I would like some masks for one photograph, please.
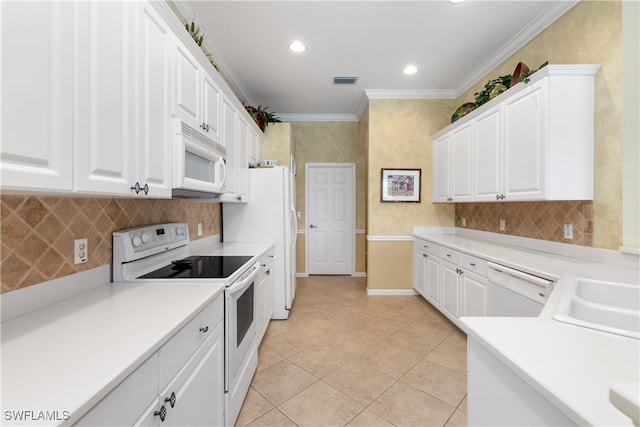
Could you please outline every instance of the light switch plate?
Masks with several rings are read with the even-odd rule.
[[[506,221],[504,219],[500,219],[499,226],[500,231],[505,231],[506,229]]]
[[[573,225],[571,224],[564,224],[564,239],[573,239]]]

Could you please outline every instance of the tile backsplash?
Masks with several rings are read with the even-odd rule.
[[[455,221],[456,227],[463,227],[461,219],[466,218],[465,228],[564,243],[586,246],[592,246],[594,225],[593,201],[555,201],[551,202],[461,203],[455,205]],[[573,239],[564,239],[563,224],[573,224]],[[499,230],[500,219],[504,219],[506,227],[504,231]]]
[[[202,201],[147,199],[31,196],[1,195],[1,266],[0,273],[2,293],[112,263],[112,231],[149,224],[171,222],[188,222],[191,240],[221,233],[221,204],[214,202]],[[74,239],[88,237],[89,256],[86,263],[74,265],[73,258]],[[198,222],[203,224],[203,236],[196,236]]]

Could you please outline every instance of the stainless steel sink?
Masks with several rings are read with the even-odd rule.
[[[570,286],[569,292],[565,295],[558,309],[552,318],[558,321],[624,336],[640,339],[640,288],[639,284],[633,284],[599,281],[587,279],[577,279]]]

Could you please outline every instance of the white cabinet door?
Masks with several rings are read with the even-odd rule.
[[[545,155],[544,148],[546,121],[546,80],[541,80],[507,100],[504,104],[505,137],[504,142],[504,189],[505,201],[520,200],[543,199],[545,194],[544,181]]]
[[[2,94],[0,124],[0,164],[2,189],[27,189],[39,191],[72,191],[73,93],[73,26],[74,4],[70,2],[14,2],[2,1],[0,5],[0,86]]]
[[[425,298],[427,295],[426,289],[427,273],[427,254],[418,248],[414,248],[414,269],[413,286],[416,291]]]
[[[226,168],[226,192],[235,195],[237,190],[236,173],[236,158],[238,154],[236,150],[237,138],[237,110],[229,99],[225,96],[222,97],[222,140],[221,144],[226,148],[227,155]]]
[[[473,183],[474,187],[473,198],[476,201],[494,201],[498,200],[497,196],[502,194],[503,167],[502,158],[502,110],[501,105],[499,105],[476,117],[476,132],[473,160],[474,173],[473,174]]]
[[[180,41],[176,40],[173,55],[173,114],[185,121],[195,128],[201,128],[203,122],[201,114],[201,99],[202,93],[201,66],[196,59]]]
[[[82,192],[120,195],[132,193],[130,187],[134,184],[136,163],[134,123],[135,117],[135,48],[136,39],[134,29],[135,2],[80,2],[75,4],[77,12],[75,19],[78,32],[76,36],[77,62],[75,77],[77,84],[77,104],[75,110],[75,146],[74,167],[75,177],[74,190]]]
[[[257,131],[250,125],[249,130],[250,145],[249,154],[249,163],[253,166],[257,166],[262,158],[262,154],[263,140],[258,135]]]
[[[433,179],[432,188],[432,200],[435,202],[446,202],[451,201],[450,180],[451,161],[450,150],[450,134],[446,134],[432,143],[432,165],[433,169],[432,174]]]
[[[457,320],[460,312],[459,308],[460,292],[460,280],[459,269],[455,264],[442,260],[442,311],[446,314],[453,320]]]
[[[160,405],[164,405],[166,412],[166,418],[161,425],[178,426],[219,426],[224,425],[224,353],[223,321],[214,330],[205,342],[175,378],[160,394]]]
[[[462,276],[462,305],[461,316],[486,316],[486,296],[488,281],[487,279],[477,274],[465,270]]]
[[[138,30],[138,95],[139,103],[137,148],[138,162],[136,178],[143,187],[146,183],[150,187],[148,195],[152,197],[171,197],[172,180],[171,131],[170,110],[171,94],[170,90],[171,62],[170,54],[173,47],[173,36],[169,28],[149,3],[142,3],[140,24]]]
[[[473,174],[472,153],[472,148],[474,137],[474,122],[470,121],[451,133],[451,142],[452,168],[450,179],[450,190],[454,202],[465,201],[471,201],[472,195],[472,178]]]
[[[266,328],[264,302],[266,295],[265,289],[266,275],[263,270],[259,276],[255,290],[254,302],[255,310],[256,332],[256,346],[259,346],[264,333],[264,329]]]
[[[203,110],[202,119],[205,125],[204,132],[207,136],[216,142],[220,142],[220,135],[221,131],[220,126],[220,109],[222,96],[220,89],[211,76],[203,70]]]
[[[436,307],[440,307],[442,302],[441,291],[442,288],[441,283],[441,260],[433,255],[428,255],[426,262],[426,268],[427,272],[426,283],[427,299]]]
[[[249,125],[245,117],[239,114],[238,117],[238,130],[237,147],[236,151],[237,155],[236,170],[236,194],[240,202],[248,202],[249,184],[249,150],[250,140]]]
[[[266,273],[265,289],[264,312],[265,323],[265,328],[268,328],[269,323],[272,318],[273,314],[274,306],[274,283],[273,260],[273,255],[270,255],[271,263]]]

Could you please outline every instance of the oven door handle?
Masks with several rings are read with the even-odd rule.
[[[228,294],[232,295],[238,292],[241,292],[253,282],[259,271],[260,264],[261,263],[257,262],[251,266],[247,272],[245,272],[241,278],[228,287]]]

